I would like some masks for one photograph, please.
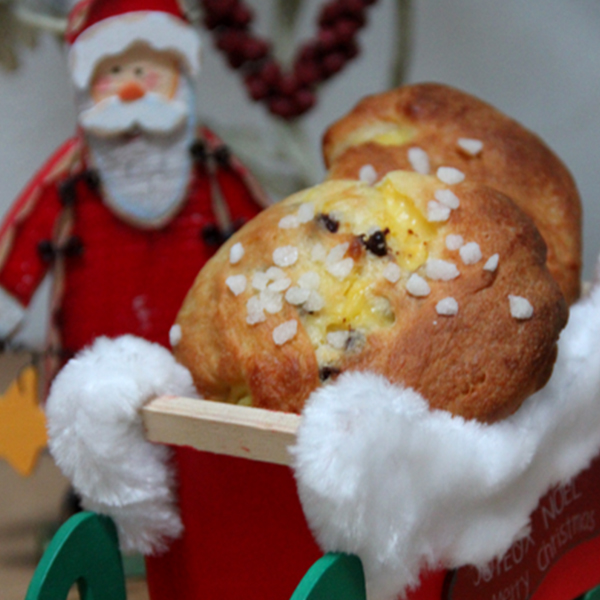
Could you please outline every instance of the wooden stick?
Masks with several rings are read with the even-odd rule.
[[[287,448],[294,444],[301,417],[298,415],[191,398],[163,396],[152,401],[142,409],[142,415],[148,441],[170,444],[191,446],[199,450],[285,465],[289,465],[292,460]]]

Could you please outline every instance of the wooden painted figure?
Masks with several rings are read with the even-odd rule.
[[[49,270],[54,276],[46,375],[50,376],[69,358],[99,335],[115,336],[129,332],[163,345],[169,345],[169,331],[183,298],[199,270],[226,237],[265,206],[266,197],[251,176],[214,133],[197,125],[193,79],[200,65],[200,39],[174,0],[87,0],[73,9],[67,34],[69,69],[75,85],[79,127],[76,136],[66,142],[36,175],[9,212],[0,230],[0,337],[5,338],[16,330],[36,289]]]

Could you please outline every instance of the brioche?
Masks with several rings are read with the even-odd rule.
[[[532,220],[497,188],[479,184],[476,177],[461,180],[459,171],[440,172],[440,177],[392,169],[397,149],[387,158],[390,147],[373,144],[357,148],[339,140],[344,124],[332,128],[326,146],[333,179],[294,195],[264,211],[230,238],[200,272],[176,319],[174,354],[190,370],[200,394],[207,398],[289,412],[300,412],[310,392],[348,370],[368,370],[420,391],[432,407],[489,423],[513,413],[527,397],[545,384],[553,368],[558,336],[567,319],[567,308],[561,291],[545,265],[545,245]],[[348,157],[356,150],[381,173],[390,171],[377,182],[338,179],[343,173],[355,172]],[[484,140],[486,161],[495,153],[483,129],[471,128],[464,133]],[[439,142],[440,156],[430,150],[431,162],[448,164],[446,143]],[[469,158],[452,162],[468,171]]]
[[[378,178],[399,168],[434,173],[441,166],[455,167],[465,174],[468,181],[483,183],[510,197],[534,222],[546,243],[548,250],[547,262],[550,272],[559,284],[568,303],[572,303],[579,297],[581,270],[581,212],[579,196],[572,177],[564,165],[538,137],[491,106],[472,96],[447,86],[436,84],[418,84],[365,98],[347,115],[331,126],[324,137],[323,150],[330,179],[358,179],[361,167],[371,164]]]

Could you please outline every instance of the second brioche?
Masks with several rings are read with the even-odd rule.
[[[572,177],[565,166],[540,138],[490,105],[468,94],[445,85],[431,83],[407,86],[365,98],[349,113],[331,126],[324,137],[323,150],[330,178],[357,178],[363,165],[373,165],[378,178],[399,168],[434,173],[442,166],[455,167],[466,175],[467,180],[486,184],[509,196],[535,223],[548,247],[548,266],[570,305],[579,297],[581,270],[581,211],[579,195]]]

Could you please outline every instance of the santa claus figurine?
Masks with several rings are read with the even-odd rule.
[[[0,337],[7,338],[18,326],[33,294],[48,270],[54,274],[48,355],[52,360],[47,375],[98,336],[131,333],[163,345],[169,344],[169,331],[184,296],[201,267],[224,239],[261,209],[267,199],[248,172],[213,133],[197,124],[193,80],[200,67],[200,40],[175,0],[84,0],[71,12],[67,34],[69,70],[76,89],[79,128],[75,137],[67,141],[46,164],[15,203],[0,230]]]

